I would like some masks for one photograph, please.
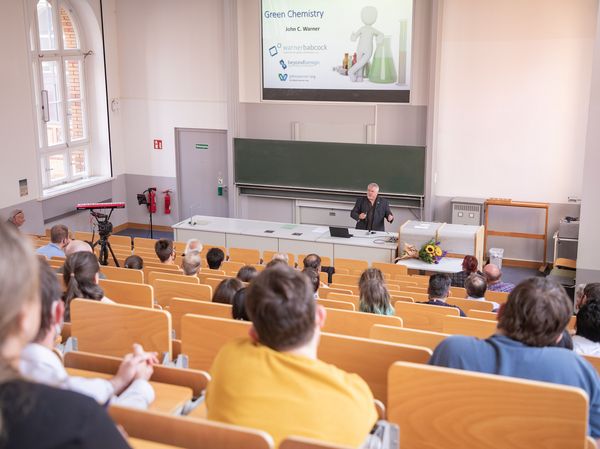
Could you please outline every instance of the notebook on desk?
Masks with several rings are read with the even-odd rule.
[[[336,227],[330,226],[329,229],[330,230],[330,234],[332,237],[349,238],[353,237],[353,235],[349,233],[348,228],[342,227]]]

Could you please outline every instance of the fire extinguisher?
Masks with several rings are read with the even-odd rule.
[[[150,213],[156,213],[157,208],[156,203],[156,188],[149,188],[148,191],[148,209]]]
[[[162,192],[165,194],[164,201],[164,213],[166,214],[170,214],[171,212],[171,208],[170,210],[171,204],[171,198],[170,193],[173,191],[171,190],[167,190]]]

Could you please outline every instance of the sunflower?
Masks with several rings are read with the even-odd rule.
[[[442,251],[440,247],[436,247],[435,250],[435,255],[439,257],[440,256],[442,256]]]
[[[425,249],[428,254],[434,254],[435,250],[434,246],[432,245],[427,245]]]

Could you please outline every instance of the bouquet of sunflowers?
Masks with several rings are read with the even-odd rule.
[[[441,243],[433,239],[423,245],[419,252],[419,259],[427,263],[433,264],[437,264],[442,258],[446,256],[447,252],[441,249],[440,244]]]

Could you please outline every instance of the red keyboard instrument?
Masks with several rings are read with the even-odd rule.
[[[80,203],[76,205],[76,209],[79,210],[106,209],[118,209],[125,208],[125,202],[113,202],[111,203]]]

